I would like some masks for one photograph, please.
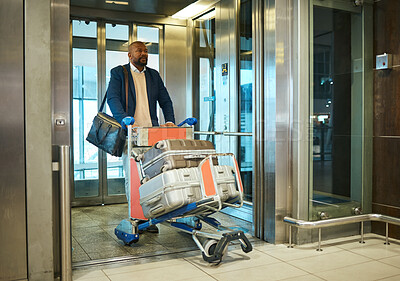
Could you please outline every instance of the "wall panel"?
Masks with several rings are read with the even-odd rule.
[[[0,33],[1,37],[0,44],[0,95],[1,99],[0,106],[0,176],[0,280],[27,279],[26,242],[25,176],[24,109],[24,89],[23,85],[24,73],[23,58],[24,60],[23,37],[23,0],[17,1],[0,1]]]
[[[372,205],[374,213],[379,213],[400,218],[400,180],[399,176],[400,134],[400,34],[400,2],[396,0],[383,0],[374,3],[374,55],[385,53],[393,54],[393,69],[389,70],[374,70],[374,123],[373,180]],[[394,238],[400,239],[400,227],[392,226],[389,231],[389,235]],[[385,229],[385,225],[381,223],[373,223],[373,232],[384,234]]]

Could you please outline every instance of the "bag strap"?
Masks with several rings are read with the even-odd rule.
[[[122,65],[124,73],[125,79],[125,87],[126,103],[126,114],[128,111],[128,73],[125,67],[125,66]],[[102,112],[105,104],[107,93],[107,91],[104,97],[100,107],[99,112]]]
[[[126,68],[124,68],[126,67],[122,65],[124,73],[125,79],[125,88],[126,94],[125,92],[126,96],[126,112],[128,115],[128,73]]]

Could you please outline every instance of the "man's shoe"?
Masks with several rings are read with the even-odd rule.
[[[151,225],[146,229],[145,229],[147,232],[152,233],[159,233],[159,230],[157,226],[155,225]]]

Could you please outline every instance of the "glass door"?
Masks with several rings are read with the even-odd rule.
[[[110,79],[110,73],[111,69],[119,65],[123,65],[129,63],[129,60],[127,55],[129,42],[129,25],[121,24],[117,24],[105,23],[105,74],[105,87],[103,92],[105,93]],[[124,177],[125,177],[122,165],[122,158],[106,154],[106,161],[107,169],[106,174],[107,184],[103,186],[104,203],[126,202],[124,184]],[[110,115],[112,114],[107,104],[106,109],[106,113]]]
[[[361,8],[343,4],[339,6],[333,1],[329,1],[329,7],[321,5],[327,5],[326,1],[314,1],[312,8],[312,17],[311,32],[312,36],[311,51],[311,85],[310,105],[312,121],[310,158],[311,164],[310,191],[310,216],[311,220],[353,215],[361,207],[362,197],[363,130],[363,90],[362,13]]]
[[[91,125],[93,118],[97,113],[98,105],[97,57],[98,53],[97,48],[97,23],[89,21],[80,21],[74,20],[72,23],[72,33],[73,37],[72,44],[72,58],[73,102],[73,135],[74,181],[74,198],[81,198],[85,200],[89,200],[93,203],[101,203],[101,195],[99,187],[99,152],[97,148],[86,141],[85,140]]]
[[[73,99],[74,187],[72,205],[93,205],[119,203],[126,202],[124,183],[124,174],[121,158],[111,156],[100,150],[85,140],[92,123],[93,118],[97,113],[108,86],[110,78],[110,70],[116,66],[130,63],[127,55],[129,43],[137,39],[144,42],[149,50],[149,67],[159,70],[160,58],[159,52],[160,26],[149,26],[130,24],[109,23],[102,21],[90,21],[72,20],[72,61]],[[106,103],[105,113],[112,115]]]

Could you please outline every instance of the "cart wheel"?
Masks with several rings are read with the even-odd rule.
[[[133,240],[128,243],[125,243],[126,246],[131,246],[133,244],[138,242],[139,240],[138,238],[137,240]]]
[[[217,240],[212,239],[208,239],[204,242],[203,246],[205,253],[210,256],[214,254],[216,246],[218,242]]]
[[[214,239],[209,239],[204,242],[203,247],[205,251],[206,254],[210,256],[214,255],[217,243],[218,243],[218,241]],[[221,256],[221,261],[227,256],[228,246],[227,244],[225,248],[223,251],[222,258]],[[203,258],[206,262],[207,260],[204,254],[203,253]]]

